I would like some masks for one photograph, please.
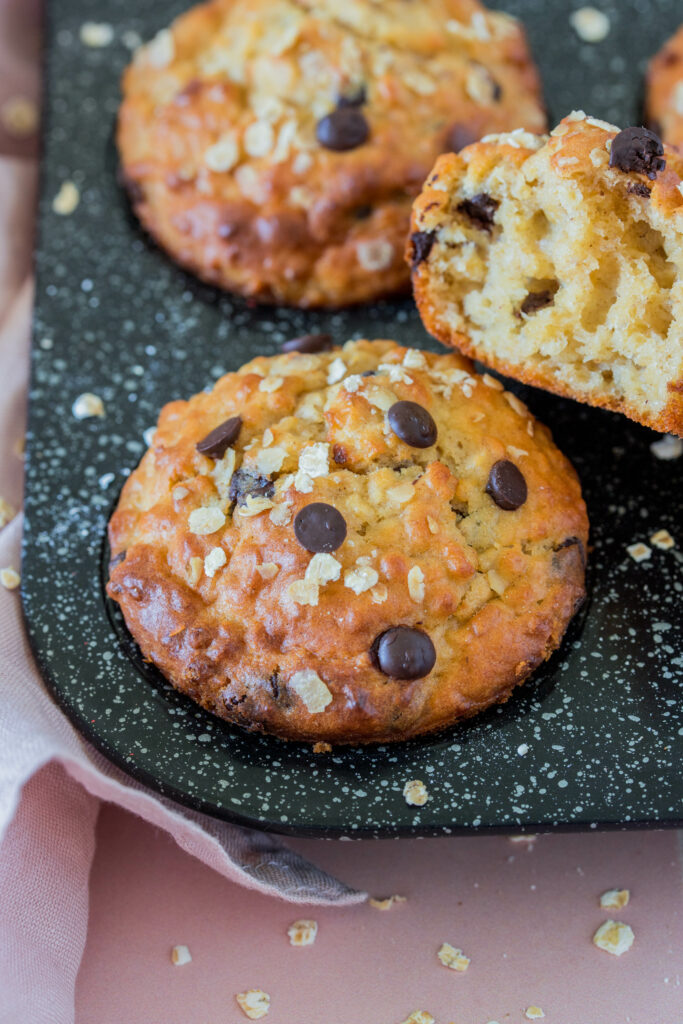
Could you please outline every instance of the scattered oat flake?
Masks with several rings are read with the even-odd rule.
[[[326,553],[315,553],[312,557],[307,567],[305,574],[305,579],[320,586],[339,579],[341,572],[341,564],[333,555]]]
[[[356,251],[359,264],[367,271],[376,271],[385,269],[392,264],[394,257],[394,247],[389,241],[378,239],[374,239],[357,243]]]
[[[656,547],[661,550],[668,550],[675,546],[675,542],[673,538],[667,530],[663,529],[653,534],[650,538],[650,542]]]
[[[181,966],[188,964],[193,960],[189,948],[185,945],[178,945],[173,947],[171,954],[171,959],[174,965]]]
[[[212,578],[218,570],[226,564],[227,560],[227,556],[223,548],[219,547],[215,547],[204,557],[204,571],[207,577]]]
[[[309,580],[301,579],[291,583],[288,588],[288,593],[291,599],[297,604],[304,606],[317,606],[319,601],[319,585]]]
[[[314,670],[306,669],[294,673],[290,679],[288,686],[300,697],[310,714],[322,713],[333,700],[332,693],[324,682]]]
[[[24,96],[19,95],[8,98],[0,107],[0,121],[8,133],[18,138],[26,137],[34,134],[37,129],[39,120],[38,106],[33,100]]]
[[[13,519],[16,513],[12,505],[0,496],[0,529],[9,523]]]
[[[340,357],[336,357],[330,364],[328,368],[328,372],[327,381],[328,385],[332,385],[342,380],[346,372],[347,368],[345,363]]]
[[[80,41],[86,46],[93,48],[99,48],[108,46],[114,40],[114,31],[113,26],[107,23],[85,22],[81,26],[79,32]]]
[[[593,937],[593,944],[600,949],[615,956],[620,956],[629,950],[633,943],[635,936],[630,926],[621,922],[616,922],[612,920],[607,920],[598,928]]]
[[[378,371],[387,375],[391,383],[403,383],[407,385],[413,384],[413,379],[405,370],[403,366],[399,364],[388,363],[378,365]]]
[[[423,369],[427,367],[427,361],[424,355],[420,350],[414,349],[408,349],[405,354],[402,363],[403,366],[409,369]]]
[[[543,1010],[539,1007],[534,1005],[530,1005],[525,1011],[525,1017],[530,1020],[534,1020],[544,1018],[545,1014]]]
[[[356,393],[362,385],[363,379],[361,375],[356,374],[350,376],[343,381],[343,388],[350,393]]]
[[[640,542],[630,545],[626,548],[627,552],[632,559],[637,562],[641,562],[650,559],[652,553],[650,548],[644,544]]]
[[[379,584],[372,588],[370,593],[373,603],[378,604],[382,604],[387,600],[388,592],[387,586],[383,584]]]
[[[313,746],[312,750],[314,754],[321,754],[330,753],[332,750],[332,746],[328,743],[324,741],[317,741]]]
[[[257,496],[249,494],[246,498],[245,503],[239,508],[238,513],[241,517],[250,518],[256,516],[273,507],[273,502],[269,499],[262,496]]]
[[[80,194],[76,185],[71,181],[64,181],[61,186],[52,203],[52,208],[54,212],[60,215],[69,215],[74,212],[78,205],[80,200]]]
[[[259,391],[264,392],[271,393],[279,390],[284,382],[284,377],[272,376],[270,377],[264,377],[259,384]]]
[[[630,892],[628,889],[618,890],[615,889],[604,892],[600,897],[600,907],[604,909],[621,909],[628,905],[630,897]]]
[[[272,579],[279,573],[279,565],[273,562],[266,562],[256,566],[256,570],[263,579]]]
[[[370,898],[368,901],[370,906],[381,911],[388,911],[392,908],[394,904],[407,902],[407,898],[399,895],[393,895],[385,898]]]
[[[435,1024],[435,1019],[429,1012],[422,1010],[416,1010],[401,1024]]]
[[[288,524],[291,519],[291,503],[284,501],[274,506],[269,514],[269,519],[274,525],[283,526]]]
[[[15,589],[20,585],[21,579],[19,574],[13,567],[7,567],[0,569],[0,584],[6,589],[11,590]]]
[[[379,578],[378,573],[374,568],[362,565],[347,571],[344,576],[344,585],[358,595],[374,587],[377,583]]]
[[[191,511],[188,520],[188,527],[190,532],[199,535],[209,535],[217,531],[225,525],[226,518],[221,509],[216,506],[209,507],[201,507]]]
[[[315,920],[303,919],[293,922],[289,927],[287,933],[292,946],[300,947],[309,946],[313,944],[316,938],[318,929],[318,925]]]
[[[251,989],[245,992],[236,994],[235,998],[242,1011],[246,1017],[252,1020],[257,1020],[266,1016],[270,1008],[270,997],[266,992],[256,989]]]
[[[92,393],[83,393],[76,398],[72,406],[72,413],[76,419],[81,420],[93,417],[102,417],[105,413],[104,403],[100,397]]]
[[[471,960],[463,954],[461,950],[454,947],[448,943],[443,943],[437,953],[438,958],[443,965],[448,968],[460,972],[465,972],[468,968]]]
[[[275,446],[261,449],[255,456],[255,465],[261,475],[270,476],[274,473],[279,472],[287,455],[287,450],[279,446]]]
[[[405,783],[403,790],[403,795],[407,804],[415,806],[423,806],[429,798],[428,792],[423,782],[419,780],[411,780]]]
[[[504,397],[513,410],[519,415],[526,418],[529,415],[526,407],[517,397],[517,396],[510,392],[504,392]]]
[[[508,445],[506,448],[507,452],[514,458],[521,458],[529,455],[528,451],[511,445]]]
[[[230,135],[225,135],[205,151],[204,156],[204,163],[208,169],[216,173],[226,172],[232,169],[239,160],[239,148],[235,139]]]
[[[676,459],[683,455],[683,439],[672,435],[663,435],[659,440],[651,444],[650,448],[655,457],[661,460],[667,461]]]
[[[191,586],[195,586],[199,581],[201,577],[203,568],[203,562],[202,558],[198,556],[194,556],[189,560],[188,567],[188,580]]]
[[[610,32],[610,21],[605,13],[591,6],[586,6],[573,11],[569,18],[571,24],[577,34],[584,42],[595,43],[603,41]]]
[[[314,478],[322,476],[328,473],[329,465],[329,445],[323,442],[318,442],[307,445],[303,448],[299,457],[298,467],[300,472],[309,477]]]
[[[424,578],[424,574],[422,570],[419,566],[415,565],[409,571],[407,575],[408,588],[409,594],[412,600],[417,603],[421,603],[424,599],[425,593]]]
[[[495,569],[491,569],[486,574],[487,580],[492,590],[501,597],[504,594],[508,587],[508,583]]]
[[[388,489],[386,493],[389,500],[396,502],[400,504],[404,504],[412,500],[415,494],[415,489],[412,482],[407,482]]]
[[[432,517],[428,515],[427,520],[428,528],[432,534],[437,534],[439,527],[438,522]]]

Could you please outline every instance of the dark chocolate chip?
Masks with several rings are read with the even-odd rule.
[[[411,401],[398,401],[390,407],[387,414],[389,424],[395,435],[412,447],[421,448],[427,448],[435,443],[437,436],[437,427],[431,415],[423,406]]]
[[[412,268],[415,268],[428,259],[432,248],[436,239],[436,231],[418,231],[411,234],[411,250],[410,259]]]
[[[329,334],[319,333],[317,334],[310,334],[291,339],[283,343],[280,348],[282,352],[318,353],[331,350],[334,346],[332,337]]]
[[[486,193],[480,193],[469,199],[463,200],[457,207],[458,212],[462,213],[478,228],[486,231],[490,233],[494,222],[494,216],[499,204],[499,202]]]
[[[666,165],[666,161],[663,157],[664,151],[661,140],[655,133],[644,127],[628,127],[615,136],[611,144],[609,166],[627,173],[632,172],[643,173],[651,180],[655,179],[658,172],[663,171]]]
[[[583,567],[586,568],[587,558],[585,547],[582,541],[577,536],[572,536],[567,538],[553,549],[557,552],[576,546],[578,547],[579,553]]]
[[[366,220],[371,216],[373,211],[373,207],[369,205],[358,206],[352,213],[356,220]]]
[[[348,454],[344,446],[339,444],[334,444],[332,453],[334,462],[339,465],[345,464],[348,460]]]
[[[228,419],[222,423],[196,444],[196,449],[199,453],[214,459],[222,459],[228,448],[236,441],[242,426],[242,420],[239,415]]]
[[[394,678],[408,680],[423,678],[431,672],[436,660],[436,652],[430,637],[422,630],[405,626],[398,626],[389,629],[378,636],[373,643],[370,653],[372,661],[381,672]]]
[[[314,502],[307,505],[299,511],[294,520],[294,530],[297,540],[306,550],[316,553],[329,553],[337,550],[343,543],[346,537],[347,529],[345,520],[341,513],[334,507],[328,504],[320,502]]]
[[[123,550],[115,555],[109,562],[108,566],[109,574],[120,564],[125,560],[127,552],[125,548]]]
[[[230,482],[229,491],[229,498],[231,502],[235,502],[239,505],[244,505],[248,496],[271,498],[274,493],[274,483],[269,479],[253,471],[241,468],[234,472]]]
[[[531,315],[554,302],[554,297],[552,292],[548,290],[529,293],[522,303],[520,308],[520,312],[526,315]]]
[[[367,101],[367,91],[365,85],[360,85],[352,92],[340,95],[337,100],[337,104],[338,108],[349,107],[358,107],[364,105]]]
[[[651,195],[651,188],[640,182],[629,182],[627,185],[627,192],[638,196],[642,198],[649,199]]]
[[[316,136],[319,143],[329,150],[341,152],[355,149],[364,144],[369,138],[370,130],[368,123],[362,112],[355,106],[340,106],[331,113],[320,120],[316,127]]]
[[[468,125],[456,122],[451,128],[446,139],[447,146],[450,151],[457,153],[467,146],[477,141],[480,137],[479,133],[475,131]]]
[[[365,371],[360,375],[365,378],[367,377],[371,377],[377,375],[377,371],[375,370],[367,370],[369,371]]]
[[[514,511],[523,505],[527,499],[528,491],[525,478],[515,464],[508,460],[498,460],[491,469],[485,490],[500,508],[507,511]]]

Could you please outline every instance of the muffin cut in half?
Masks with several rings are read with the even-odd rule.
[[[220,379],[211,391],[164,407],[149,451],[127,481],[109,527],[112,558],[108,588],[145,656],[179,689],[225,720],[285,738],[324,743],[395,741],[440,729],[504,699],[557,647],[583,595],[588,522],[577,476],[542,425],[494,377],[477,375],[469,362],[456,354],[436,355],[403,348],[391,341],[357,341],[333,350],[329,337],[297,338],[284,355],[257,359]]]
[[[177,262],[212,284],[257,300],[309,307],[340,307],[410,288],[403,256],[412,203],[438,154],[470,143],[486,133],[523,126],[539,132],[547,128],[538,78],[520,23],[506,15],[488,11],[476,0],[423,0],[419,3],[322,0],[212,0],[187,11],[138,51],[124,75],[117,136],[123,178],[142,224]]]
[[[415,296],[425,326],[437,338],[514,378],[590,404],[620,412],[661,432],[683,434],[683,158],[645,128],[620,129],[575,111],[546,138],[520,132],[485,138],[458,154],[440,157],[414,206],[408,257],[412,264]]]

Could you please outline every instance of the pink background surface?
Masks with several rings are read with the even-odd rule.
[[[272,998],[268,1024],[398,1024],[417,1008],[430,1011],[439,1024],[523,1023],[526,1006],[540,1005],[549,1024],[681,1024],[683,1020],[683,890],[676,832],[602,833],[540,836],[530,849],[501,836],[355,843],[295,840],[290,845],[343,879],[378,896],[399,892],[409,900],[383,913],[370,907],[298,909],[230,884],[180,851],[166,835],[112,807],[104,806],[99,822],[96,855],[91,878],[91,909],[87,946],[77,985],[77,1024],[237,1024],[243,1018],[233,995],[250,987],[265,989]],[[618,959],[592,946],[592,933],[610,914],[599,908],[598,895],[612,886],[631,888],[631,903],[615,916],[631,925],[637,938],[631,950]],[[310,916],[319,922],[318,938],[312,948],[291,948],[285,931],[293,919]],[[435,957],[443,940],[463,949],[473,962],[464,975],[445,969]],[[169,953],[174,944],[188,944],[194,960],[185,967],[173,967]]]
[[[102,805],[90,886],[90,918],[86,949],[77,984],[77,1024],[236,1024],[243,1019],[233,995],[251,986],[266,989],[273,999],[268,1024],[397,1024],[418,1007],[430,1011],[440,1024],[523,1023],[525,1006],[541,1005],[550,1024],[683,1024],[683,885],[678,834],[651,832],[544,836],[528,848],[501,836],[364,843],[292,841],[293,847],[346,881],[379,897],[398,892],[409,899],[385,914],[370,907],[301,909],[251,892],[229,882],[180,850],[166,834],[110,805]],[[38,0],[0,0],[0,103],[9,95],[36,93]],[[636,943],[620,960],[599,951],[590,943],[594,930],[609,914],[598,907],[599,893],[614,886],[631,888],[631,904],[617,915],[634,928]],[[286,928],[293,919],[308,915],[320,923],[315,946],[296,950],[287,943]],[[466,974],[447,971],[435,958],[443,940],[462,948],[473,960]],[[28,157],[36,151],[36,140],[9,138],[0,125],[0,152]],[[173,944],[188,944],[194,960],[179,969],[169,961]]]

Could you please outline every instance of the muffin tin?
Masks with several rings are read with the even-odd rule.
[[[174,690],[141,657],[115,606],[105,598],[106,524],[124,480],[145,450],[144,434],[165,402],[196,392],[258,353],[273,354],[287,337],[324,330],[342,342],[351,336],[392,337],[404,344],[434,348],[409,300],[332,313],[306,313],[235,302],[175,268],[139,229],[116,182],[116,160],[112,139],[121,70],[129,58],[130,32],[147,39],[184,6],[152,0],[142,8],[126,0],[112,0],[105,13],[115,32],[111,46],[90,50],[79,41],[80,25],[105,17],[94,0],[65,0],[49,11],[43,172],[40,205],[22,590],[29,639],[49,688],[77,728],[121,768],[169,797],[215,816],[270,830],[312,836],[399,836],[499,830],[680,825],[683,821],[683,717],[682,554],[653,547],[650,559],[636,564],[625,548],[666,528],[681,542],[682,461],[658,461],[649,447],[658,436],[619,417],[511,384],[553,434],[580,474],[591,519],[590,596],[560,650],[507,704],[432,739],[313,756],[310,748],[245,733],[220,722]],[[645,61],[678,25],[678,0],[603,2],[612,30],[599,46],[581,42],[570,27],[564,0],[517,0],[500,6],[524,18],[544,79],[553,122],[575,106],[619,124],[637,122]],[[77,420],[70,410],[82,392],[95,392],[104,402],[105,416]],[[51,203],[66,179],[77,184],[81,202],[70,216],[56,214]],[[407,806],[402,794],[406,781],[423,780],[431,797],[423,807]]]

